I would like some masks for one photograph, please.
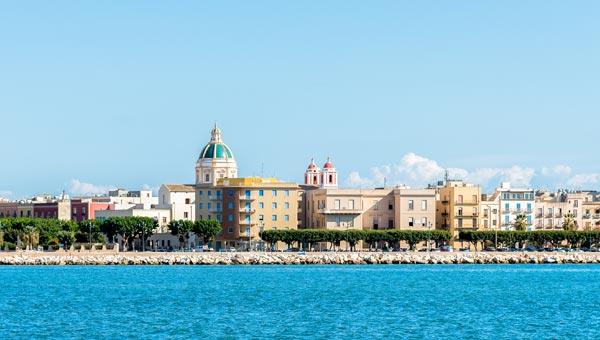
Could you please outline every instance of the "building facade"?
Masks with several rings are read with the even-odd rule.
[[[448,230],[454,238],[458,237],[460,231],[465,230],[477,230],[479,226],[481,190],[479,186],[467,183],[460,180],[448,180],[441,186],[437,186],[438,196],[436,203],[436,229]]]
[[[220,179],[217,184],[217,189],[221,194],[221,208],[219,212],[222,216],[222,232],[218,239],[217,246],[228,247],[248,246],[255,250],[259,237],[259,233],[264,230],[284,230],[297,229],[298,225],[297,215],[298,205],[298,184],[289,182],[282,182],[272,178],[263,178],[252,177],[248,178],[240,178]]]

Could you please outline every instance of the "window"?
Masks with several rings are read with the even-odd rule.
[[[341,200],[337,199],[335,200],[334,201],[334,209],[336,210],[340,210],[340,201]]]
[[[273,197],[277,196],[277,190],[273,189],[275,190],[272,190],[272,195]]]
[[[505,215],[505,222],[504,220],[505,224],[509,224],[509,216],[507,215]]]
[[[73,209],[73,214],[76,215],[77,213],[77,209],[75,206]]]
[[[277,215],[272,215],[272,221],[277,221]]]
[[[527,212],[531,212],[532,208],[532,204],[531,203],[527,203]]]
[[[216,204],[216,209],[217,211],[221,211],[222,209],[221,204],[222,203],[218,202]]]
[[[289,215],[284,215],[284,221],[289,221]]]
[[[505,212],[508,212],[510,210],[509,205],[509,203],[505,203]]]
[[[251,195],[251,190],[245,190],[245,195],[246,197],[250,197]]]
[[[264,215],[259,215],[258,219],[260,220],[258,221],[264,221]]]
[[[427,219],[428,218],[424,217],[422,219],[422,226],[427,226]]]
[[[212,196],[212,191],[208,190],[207,192],[207,196]]]
[[[222,215],[218,214],[217,216],[216,214],[216,220],[220,222],[222,221]]]
[[[228,202],[227,204],[227,208],[229,209],[233,209],[234,207],[234,206],[233,202]]]
[[[373,216],[373,229],[375,229],[375,230],[379,229],[379,217],[375,216],[374,218]]]
[[[463,195],[458,195],[457,202],[457,203],[462,204],[463,202]]]
[[[427,211],[427,202],[426,200],[422,200],[421,203],[421,210],[425,211],[426,209]]]
[[[263,197],[264,195],[264,190],[259,190],[258,192],[260,197]]]
[[[285,190],[285,192],[284,190],[285,196],[289,196],[290,195],[290,191],[289,190]]]
[[[284,204],[284,208],[287,209],[289,209],[289,202],[285,202]]]
[[[210,180],[210,175],[209,174],[205,174],[205,182],[209,182]]]
[[[209,202],[208,204],[207,202],[207,209],[209,209],[210,210],[212,206],[213,205]]]
[[[277,203],[276,202],[272,202],[272,209],[277,209]]]
[[[478,198],[477,195],[473,195],[472,198],[472,203],[476,203],[478,202]]]
[[[478,224],[477,225],[477,220],[478,219],[474,218],[472,220],[472,226],[473,228],[477,228]]]
[[[229,214],[228,216],[228,220],[229,222],[233,222],[234,218],[233,214]]]
[[[264,202],[259,202],[259,207],[260,209],[264,209]]]
[[[162,220],[163,223],[167,223],[167,218],[165,217],[163,217]]]
[[[388,229],[393,229],[394,227],[394,221],[393,219],[389,219],[388,222]]]
[[[354,200],[349,200],[348,203],[348,208],[351,210],[355,209],[354,208]]]
[[[578,207],[579,203],[578,205],[578,200],[574,200],[574,207]]]
[[[186,198],[185,200],[185,204],[190,204],[190,198]]]
[[[414,210],[414,202],[413,200],[409,200],[408,203],[408,210]]]
[[[573,212],[573,217],[577,218],[577,209],[574,209]]]
[[[203,203],[199,203],[198,206],[199,209],[203,209]]]
[[[409,217],[408,219],[408,223],[409,227],[413,227],[414,225],[414,219],[413,217]]]
[[[201,196],[203,196],[203,192],[201,189],[199,192],[198,190],[198,195]]]
[[[229,189],[228,191],[227,189],[227,194],[229,197],[233,197],[234,193],[234,190]]]
[[[478,208],[477,207],[473,207],[473,216],[476,216],[478,212]]]
[[[231,227],[228,227],[228,233],[233,233],[233,227],[229,226]]]
[[[388,210],[393,210],[393,204],[394,203],[390,202],[388,204]]]
[[[185,219],[190,218],[188,216],[188,212],[184,212],[184,217]]]
[[[460,208],[458,210],[458,216],[462,216],[463,214],[463,210],[464,209]]]

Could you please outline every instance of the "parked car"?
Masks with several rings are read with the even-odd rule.
[[[440,251],[445,252],[454,252],[454,248],[451,246],[445,245],[447,246],[442,246],[440,249]]]
[[[487,247],[483,250],[485,251],[494,252],[498,250],[494,247]]]
[[[531,252],[536,252],[540,250],[535,246],[531,245],[530,245],[528,245],[524,250],[524,251]]]

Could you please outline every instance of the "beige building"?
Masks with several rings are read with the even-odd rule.
[[[241,246],[246,248],[250,246],[253,250],[258,247],[259,233],[264,230],[284,229],[282,230],[297,229],[298,225],[298,194],[299,188],[296,183],[279,181],[273,178],[248,177],[250,178],[239,178],[219,179],[216,189],[220,193],[221,201],[215,201],[223,208],[218,212],[222,217],[222,233],[218,238],[217,247]]]
[[[481,199],[481,214],[479,224],[480,229],[487,229],[496,230],[500,229],[500,192],[496,192],[490,195],[482,194]]]
[[[435,227],[435,189],[412,189],[405,187],[397,188],[357,189],[313,189],[305,192],[307,219],[303,224],[304,228],[345,229],[371,229],[375,230],[392,229],[431,229]]]
[[[572,214],[578,229],[581,229],[584,224],[585,210],[584,206],[585,202],[588,197],[587,193],[583,192],[571,192],[561,191],[553,193],[540,191],[536,193],[535,200],[535,221],[534,228],[540,230],[562,230],[565,215]]]
[[[436,203],[437,208],[436,223],[437,229],[448,230],[456,239],[460,230],[475,230],[479,228],[479,219],[481,190],[479,186],[471,184],[465,183],[459,180],[446,181],[444,185],[438,188],[438,200]]]

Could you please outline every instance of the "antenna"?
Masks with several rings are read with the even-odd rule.
[[[444,177],[446,184],[449,180],[449,173],[448,169],[445,169],[445,175]]]
[[[385,189],[387,182],[387,177],[384,177],[384,181],[383,186]]]

